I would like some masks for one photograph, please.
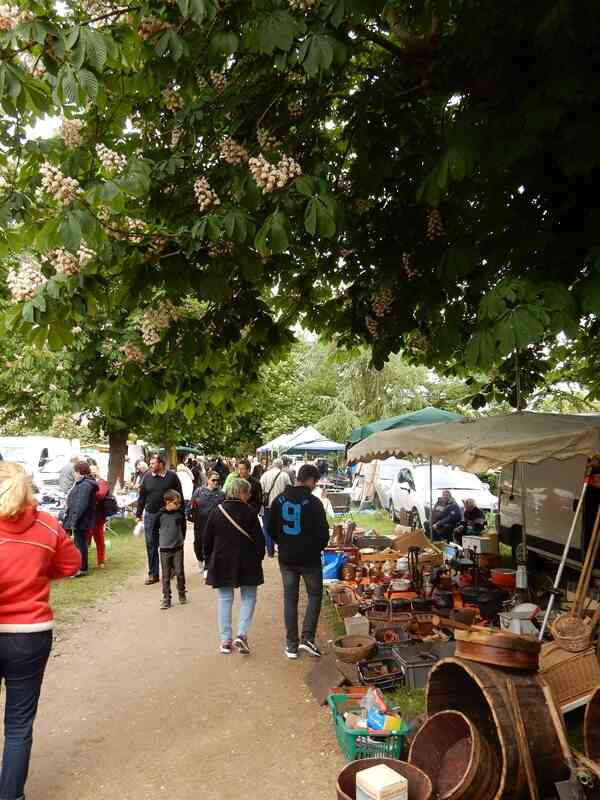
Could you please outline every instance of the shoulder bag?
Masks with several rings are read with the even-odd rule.
[[[254,544],[254,540],[247,531],[234,520],[223,507],[222,505],[218,505],[217,508],[234,527],[248,539]]]

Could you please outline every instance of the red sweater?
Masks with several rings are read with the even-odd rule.
[[[26,633],[47,630],[53,628],[53,614],[49,604],[50,580],[74,575],[81,567],[80,553],[65,533],[57,520],[46,512],[38,511],[36,506],[31,506],[16,518],[0,518],[0,633]]]

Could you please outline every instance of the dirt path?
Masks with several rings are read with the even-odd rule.
[[[216,593],[201,581],[190,549],[186,556],[191,603],[159,611],[160,586],[143,587],[140,574],[130,580],[119,595],[90,613],[87,622],[56,645],[48,670],[34,736],[34,748],[27,794],[30,800],[87,800],[105,798],[112,800],[241,800],[245,798],[276,800],[295,796],[321,800],[335,798],[335,777],[343,764],[328,716],[309,696],[302,679],[313,662],[307,654],[294,663],[283,657],[281,590],[276,562],[266,559],[266,585],[260,589],[257,611],[250,641],[255,648],[251,657],[218,655],[216,644]]]

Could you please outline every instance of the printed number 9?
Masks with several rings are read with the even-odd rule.
[[[282,517],[286,524],[283,525],[283,533],[290,535],[299,535],[301,530],[300,517],[301,519],[301,505],[286,501],[282,507]]]

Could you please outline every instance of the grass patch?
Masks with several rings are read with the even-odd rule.
[[[426,712],[426,698],[424,689],[413,689],[406,687],[399,687],[384,693],[391,706],[398,707],[401,711],[404,718],[408,720],[412,719]]]
[[[322,614],[326,624],[330,630],[334,639],[335,639],[346,634],[345,627],[338,617],[334,604],[331,600],[326,592],[324,591],[322,603]]]
[[[386,535],[390,536],[394,534],[395,528],[397,523],[392,522],[388,514],[382,510],[377,512],[368,514],[360,513],[352,513],[348,515],[358,526],[367,530],[374,528],[379,535]]]
[[[98,600],[106,597],[121,587],[127,578],[142,567],[146,558],[144,539],[132,536],[132,531],[135,523],[134,519],[114,518],[106,535],[107,549],[107,557],[106,568],[102,570],[96,567],[96,554],[94,546],[90,547],[88,576],[80,579],[64,579],[53,583],[51,593],[51,603],[57,622],[61,625],[80,621],[82,617],[81,611],[94,605]]]

